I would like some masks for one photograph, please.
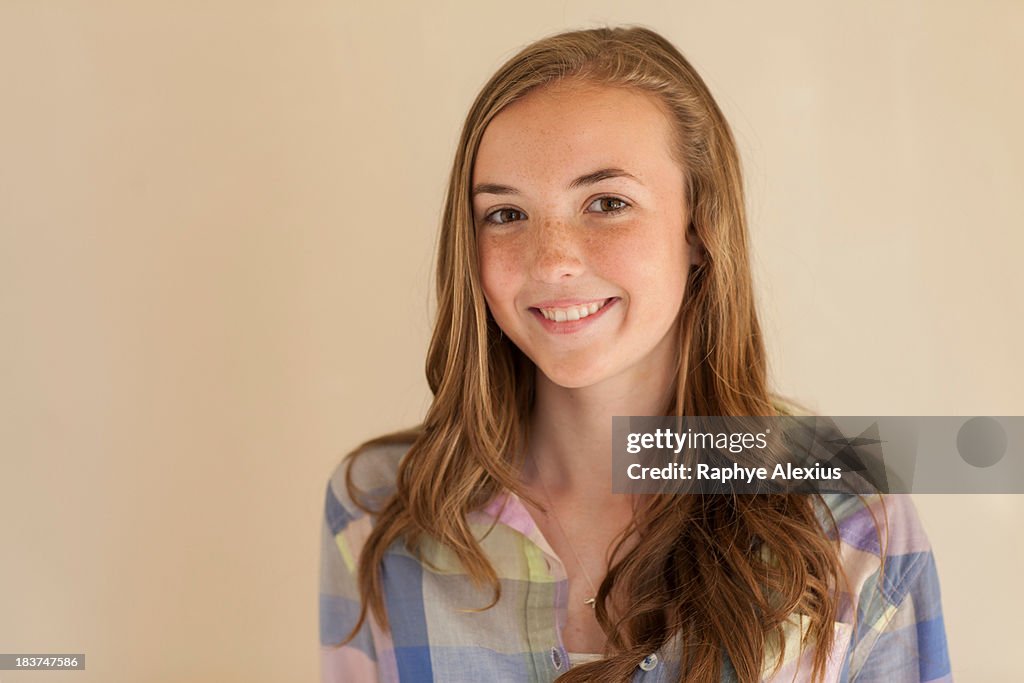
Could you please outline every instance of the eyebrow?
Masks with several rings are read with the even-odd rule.
[[[581,176],[572,181],[568,186],[570,190],[593,184],[609,178],[623,177],[631,179],[636,182],[642,184],[636,177],[622,169],[616,168],[603,168]],[[519,192],[516,188],[505,185],[486,183],[476,185],[472,191],[472,197],[481,194],[490,194],[501,195],[518,194]]]

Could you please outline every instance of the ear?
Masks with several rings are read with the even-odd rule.
[[[703,266],[706,261],[706,251],[702,241],[698,236],[696,230],[691,222],[686,231],[686,240],[688,247],[690,265],[691,269]]]

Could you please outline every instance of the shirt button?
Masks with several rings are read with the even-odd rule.
[[[561,670],[563,663],[563,659],[562,655],[560,651],[556,646],[551,649],[551,659],[552,663],[556,670]]]
[[[658,662],[658,658],[656,654],[650,654],[643,659],[639,665],[640,669],[646,672],[652,671],[657,666]]]

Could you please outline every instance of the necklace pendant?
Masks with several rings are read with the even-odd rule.
[[[592,597],[584,601],[584,604],[591,606],[592,608],[596,610],[596,597]]]

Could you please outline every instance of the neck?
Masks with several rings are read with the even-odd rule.
[[[610,378],[598,385],[584,388],[568,388],[555,385],[538,369],[534,408],[530,418],[529,456],[523,478],[528,482],[540,476],[553,496],[560,497],[586,492],[588,498],[599,500],[611,496],[612,457],[612,416],[649,415],[662,415],[675,379],[668,373],[652,373],[639,382],[633,377]]]

